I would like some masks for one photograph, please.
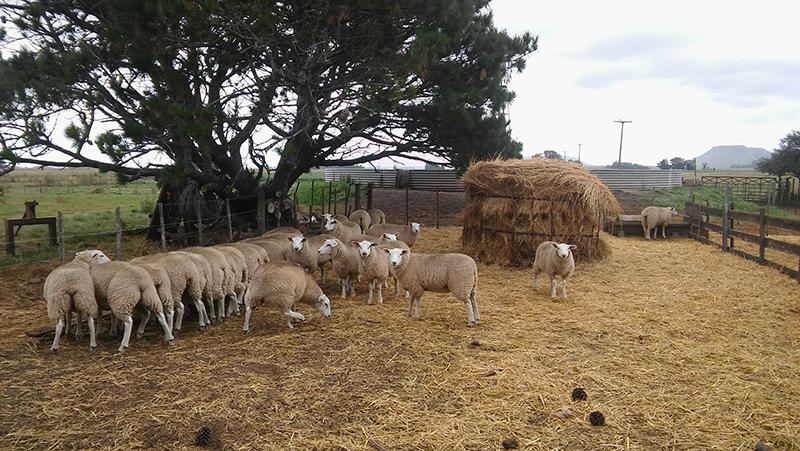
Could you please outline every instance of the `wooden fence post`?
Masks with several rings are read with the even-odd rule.
[[[159,218],[159,227],[161,239],[161,248],[162,252],[166,252],[166,235],[164,219],[163,210],[163,203],[158,202],[158,206]]]
[[[410,220],[409,217],[409,186],[407,183],[405,191],[405,223],[408,224]]]
[[[63,216],[62,211],[59,210],[57,213],[58,231],[58,240],[60,251],[61,264],[64,264],[65,262],[66,255],[64,229],[63,220]]]
[[[258,234],[263,235],[266,231],[265,214],[266,216],[265,195],[263,189],[259,188],[257,192],[257,220]]]
[[[723,211],[722,224],[722,247],[724,251],[728,251],[728,243],[729,221],[729,213],[730,203],[731,189],[730,184],[726,189],[724,199]]]
[[[373,183],[371,182],[367,184],[367,208],[368,210],[373,208]]]
[[[760,264],[764,264],[765,260],[766,234],[766,213],[764,208],[759,208],[759,252],[758,261]]]
[[[312,178],[311,183],[311,191],[309,199],[309,211],[308,216],[309,220],[310,220],[313,214],[313,210],[314,190],[314,181]]]
[[[115,211],[116,231],[116,237],[117,251],[116,255],[118,261],[122,259],[121,243],[122,244],[121,222],[120,207],[117,207]]]
[[[197,220],[197,235],[198,233],[197,241],[198,239],[197,246],[204,246],[203,228],[202,217],[202,211],[199,200],[195,200],[195,209]]]
[[[231,219],[230,203],[228,198],[224,200],[225,204],[225,209],[227,218],[227,222],[229,237],[229,242],[233,242],[232,217]]]

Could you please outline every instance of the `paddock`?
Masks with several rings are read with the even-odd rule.
[[[25,332],[48,324],[41,286],[53,265],[40,264],[6,270],[0,277],[4,294],[0,307],[0,450],[90,449],[115,450],[146,449],[192,450],[196,431],[203,426],[211,427],[210,450],[502,450],[504,440],[516,440],[522,450],[691,450],[706,449],[751,450],[760,439],[776,450],[800,450],[800,289],[796,281],[776,271],[686,238],[649,241],[601,234],[612,254],[601,262],[579,263],[568,285],[569,299],[550,300],[548,287],[533,292],[531,270],[479,265],[478,301],[482,324],[468,329],[464,307],[449,294],[425,293],[419,322],[406,318],[407,302],[388,289],[384,304],[366,305],[366,283],[357,284],[357,297],[341,301],[333,281],[322,288],[332,299],[332,317],[325,319],[305,304],[297,308],[308,320],[289,330],[277,309],[254,309],[249,335],[242,335],[243,316],[199,332],[192,318],[176,336],[177,345],[169,349],[154,327],[122,354],[117,354],[118,339],[99,337],[97,351],[88,352],[88,340],[63,339],[57,355],[50,353],[51,336],[30,339]],[[413,252],[459,251],[461,228],[425,228]],[[591,426],[586,417],[595,409],[605,414],[605,426]],[[577,386],[587,391],[587,401],[572,401],[570,394]],[[573,415],[564,419],[554,415],[567,407]]]

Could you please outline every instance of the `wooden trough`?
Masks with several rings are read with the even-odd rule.
[[[618,237],[622,238],[626,236],[635,236],[644,237],[644,231],[642,225],[642,215],[618,215],[606,222],[604,231]],[[688,237],[691,224],[684,222],[673,222],[666,226],[665,234],[669,237],[676,238],[680,237],[684,238]],[[656,238],[661,237],[661,226],[654,231],[658,234]],[[651,230],[651,236],[655,232]]]

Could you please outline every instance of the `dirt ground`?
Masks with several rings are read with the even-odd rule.
[[[99,336],[99,349],[89,354],[86,340],[63,339],[57,355],[49,351],[52,335],[31,339],[24,332],[49,324],[40,290],[53,265],[39,264],[3,270],[0,278],[0,450],[133,449],[191,450],[199,427],[212,428],[211,450],[501,450],[514,444],[525,450],[749,450],[761,439],[775,450],[800,450],[800,303],[800,285],[775,271],[688,239],[646,240],[603,235],[613,253],[604,261],[579,265],[568,285],[569,299],[550,299],[547,280],[534,291],[530,271],[479,265],[478,300],[482,324],[468,329],[463,305],[448,294],[425,293],[418,322],[406,317],[407,301],[385,289],[385,303],[366,306],[366,283],[358,284],[356,298],[342,300],[334,280],[322,285],[333,301],[332,316],[326,320],[306,305],[297,306],[307,319],[289,331],[280,313],[270,307],[254,310],[250,334],[242,335],[242,316],[199,332],[195,318],[187,319],[174,347],[168,347],[157,329],[152,327],[123,354],[115,352],[120,340]],[[415,252],[458,252],[461,230],[456,225],[460,193],[439,199],[440,229],[436,229],[435,196],[409,199],[410,220],[425,224]],[[404,222],[405,191],[374,198],[374,206],[385,210],[390,222]],[[586,420],[592,410],[604,413],[605,425],[593,426]],[[573,401],[570,395],[577,386],[589,393],[586,401]]]

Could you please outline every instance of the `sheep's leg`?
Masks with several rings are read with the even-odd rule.
[[[146,326],[149,321],[150,317],[151,314],[149,310],[145,310],[141,315],[141,321],[139,327],[138,326],[136,337],[140,339],[143,335]]]
[[[325,268],[323,263],[321,266],[320,264],[321,276],[321,284],[323,284],[323,286],[326,282],[325,273]]]
[[[471,303],[473,312],[474,322],[477,325],[480,321],[480,317],[477,304],[476,295],[476,290],[474,287],[470,295],[469,299]]]
[[[208,325],[210,325],[214,320],[215,322],[217,318],[215,310],[214,299],[212,298],[204,300],[206,307],[204,310],[207,312],[206,316],[211,319],[208,320]]]
[[[534,270],[533,275],[533,286],[534,290],[538,290],[537,278],[538,274],[536,270]]]
[[[301,321],[305,321],[305,317],[301,314],[293,311],[290,309],[283,311],[287,318],[287,324],[290,329],[294,328],[292,321],[294,319]]]
[[[252,307],[250,306],[246,306],[245,313],[245,318],[243,330],[243,333],[247,334],[249,331],[249,322],[252,311]]]
[[[556,298],[557,296],[556,292],[557,290],[557,281],[554,275],[551,280],[551,287],[552,289],[551,298]]]
[[[562,293],[564,298],[566,299],[567,297],[566,284],[567,286],[567,280],[568,279],[564,278],[562,280]]]
[[[195,302],[195,306],[197,310],[199,322],[200,329],[203,330],[209,323],[208,317],[206,312],[205,305],[203,301],[198,299],[193,302]]]
[[[124,325],[124,333],[120,348],[117,350],[120,352],[124,352],[127,347],[128,349],[133,324],[133,320],[130,315],[126,315],[124,319],[121,319]]]
[[[174,304],[172,309],[168,311],[165,309],[166,312],[165,315],[170,331],[173,330],[174,322],[175,311],[174,310]]]
[[[419,320],[420,314],[420,307],[421,295],[416,297],[412,297],[415,301],[415,313],[414,318],[415,320]]]
[[[662,225],[662,238],[666,239],[666,235],[665,233],[666,227],[666,225]]]
[[[57,352],[59,340],[64,328],[64,319],[60,317],[56,324],[55,329],[55,337],[51,349],[54,353]]]
[[[348,277],[348,283],[350,290],[350,294],[351,298],[354,297],[355,297],[355,281],[351,281]],[[359,282],[360,280],[360,275],[359,277]]]
[[[474,326],[475,322],[474,315],[472,307],[471,299],[468,297],[466,301],[464,302],[468,319],[468,327]]]
[[[182,321],[185,311],[185,307],[182,302],[178,301],[176,308],[175,306],[176,313],[174,323],[174,330],[179,331],[182,325]]]
[[[340,281],[342,288],[342,299],[346,299],[347,295],[347,280],[345,279],[340,279]]]
[[[93,351],[97,348],[95,329],[95,324],[94,317],[88,316],[87,320],[90,337],[90,345],[89,350]]]
[[[171,328],[166,320],[165,315],[161,312],[157,312],[156,317],[158,321],[161,325],[165,333],[165,339],[171,346],[175,344],[175,340],[171,332]]]
[[[383,303],[382,291],[383,285],[380,281],[377,281],[378,291],[378,298],[377,302],[379,303]],[[384,279],[384,283],[386,283],[388,279]]]
[[[374,286],[375,288],[375,280],[370,280],[368,283],[369,292],[368,305],[372,305]]]
[[[409,303],[409,307],[407,315],[407,317],[411,317],[413,312],[414,298],[409,296],[408,298],[407,296]]]
[[[226,313],[225,306],[226,299],[229,294],[227,295],[223,294],[223,295],[218,301],[218,314],[217,321],[221,324],[224,320],[226,315],[224,314]]]
[[[395,289],[394,294],[395,292],[395,296],[399,296],[399,287],[400,287],[398,279],[395,277],[393,277],[394,281],[394,285]]]
[[[650,236],[649,231],[647,227],[643,222],[643,233],[647,240],[651,239],[650,238]]]
[[[115,338],[117,336],[118,328],[119,327],[117,323],[118,322],[118,318],[114,315],[112,313],[110,324],[109,337]]]

